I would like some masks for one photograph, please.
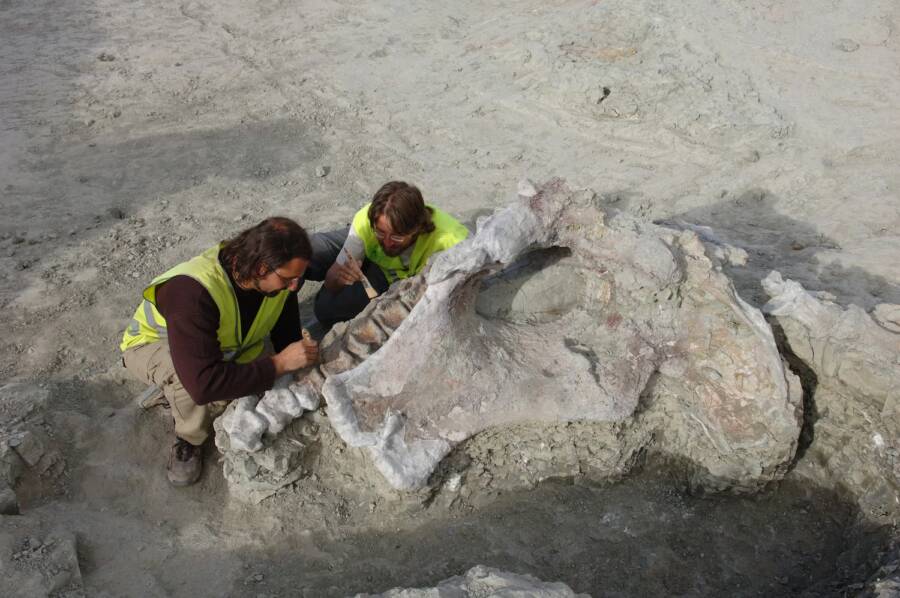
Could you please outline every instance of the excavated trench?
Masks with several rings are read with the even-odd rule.
[[[378,592],[397,587],[428,587],[480,565],[566,583],[573,591],[594,596],[895,596],[889,593],[875,594],[876,582],[895,573],[900,553],[897,532],[890,519],[862,511],[852,488],[840,483],[828,487],[818,482],[830,475],[821,464],[807,463],[799,452],[794,471],[757,494],[699,493],[690,490],[696,465],[663,455],[641,454],[622,479],[599,481],[580,475],[547,479],[529,488],[476,491],[461,500],[433,494],[403,513],[379,502],[377,513],[349,507],[341,515],[341,525],[312,539],[320,552],[316,557],[295,546],[290,536],[251,557],[268,565],[259,570],[274,582],[267,589],[305,596],[344,596],[359,592]],[[484,439],[476,437],[456,448],[434,476],[450,476],[455,468],[472,467],[471,454],[481,454],[486,460],[510,457],[472,449]],[[552,435],[558,428],[537,428],[484,434]],[[806,417],[803,451],[814,444],[815,417]],[[814,388],[807,386],[806,407],[815,414]],[[302,580],[290,581],[296,571],[303,571]]]
[[[390,531],[353,532],[336,540],[316,540],[321,555],[315,558],[302,550],[284,550],[289,544],[269,547],[254,558],[269,564],[263,572],[268,579],[290,579],[292,570],[305,572],[299,587],[289,583],[269,589],[288,594],[300,590],[304,596],[342,596],[397,587],[427,587],[479,564],[567,583],[574,591],[596,596],[856,596],[880,566],[891,537],[889,528],[865,523],[854,503],[838,492],[789,478],[773,489],[754,496],[693,496],[680,489],[677,465],[644,470],[616,483],[602,486],[577,484],[572,478],[545,481],[534,488],[499,494],[486,506],[466,512],[446,512],[397,521]],[[339,560],[321,556],[340,554]]]

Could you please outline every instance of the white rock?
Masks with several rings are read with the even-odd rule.
[[[357,594],[354,598],[455,598],[478,597],[539,598],[589,598],[588,594],[577,594],[568,586],[561,582],[544,582],[530,575],[507,572],[477,564],[463,575],[454,577],[442,581],[434,588],[396,588],[380,594]]]

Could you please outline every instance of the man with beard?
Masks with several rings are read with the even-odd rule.
[[[337,322],[350,320],[365,308],[371,298],[363,284],[368,283],[379,293],[385,292],[393,282],[416,275],[423,269],[432,255],[455,245],[467,237],[469,231],[453,217],[433,206],[425,204],[420,190],[413,185],[400,181],[392,181],[383,185],[375,194],[371,202],[357,212],[348,228],[312,235],[314,255],[307,275],[307,279],[324,281],[315,299],[314,310],[317,319],[326,330]]]
[[[202,470],[202,447],[211,430],[212,420],[221,413],[227,401],[269,390],[279,376],[314,364],[319,356],[316,342],[302,339],[296,294],[313,253],[306,231],[293,220],[274,216],[154,278],[143,292],[143,298],[120,344],[125,368],[163,394],[174,418],[176,438],[167,463],[167,477],[174,486],[186,486],[197,482]],[[275,354],[264,354],[264,340],[270,337]]]

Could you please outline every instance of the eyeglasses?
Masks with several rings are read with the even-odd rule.
[[[275,270],[270,271],[275,274],[282,282],[286,286],[291,286],[296,282],[298,283],[302,279],[302,275],[291,278],[288,278],[281,275]]]
[[[403,243],[416,233],[409,233],[405,235],[387,235],[375,228],[374,235],[379,241],[383,241],[387,238],[394,243]]]

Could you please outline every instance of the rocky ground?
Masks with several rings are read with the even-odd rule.
[[[900,9],[890,0],[750,3],[626,1],[408,3],[324,1],[293,3],[0,0],[0,324],[0,478],[0,595],[334,595],[436,585],[479,564],[553,581],[595,596],[676,595],[855,595],[897,588],[897,434],[871,408],[854,409],[835,388],[817,398],[817,376],[804,372],[809,417],[798,461],[786,481],[757,496],[691,496],[673,468],[648,470],[611,486],[566,478],[461,504],[427,503],[383,487],[376,474],[356,479],[381,500],[360,502],[335,490],[338,468],[313,472],[293,489],[255,506],[232,499],[212,449],[201,484],[179,492],[168,487],[163,472],[170,432],[165,410],[140,411],[132,400],[142,388],[121,369],[116,345],[144,283],[163,269],[271,214],[287,214],[314,231],[344,224],[382,182],[396,178],[417,183],[432,202],[468,221],[510,200],[519,178],[564,177],[571,187],[596,189],[608,205],[646,219],[706,226],[717,239],[747,249],[748,265],[729,271],[744,299],[759,307],[768,299],[761,282],[771,268],[848,308],[900,303],[900,204],[898,200]],[[347,462],[366,458],[340,446],[322,413],[315,415],[323,450],[348,451]]]

